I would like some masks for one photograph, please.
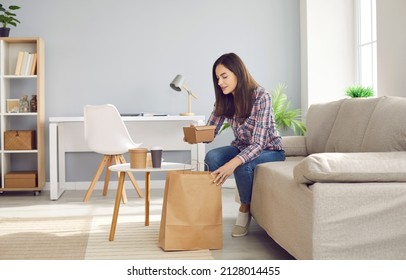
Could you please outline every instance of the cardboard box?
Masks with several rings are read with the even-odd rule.
[[[184,135],[185,139],[187,142],[192,144],[205,142],[209,142],[213,141],[214,137],[215,126],[191,126],[189,127],[183,127]]]
[[[4,150],[31,150],[36,149],[36,131],[26,130],[12,130],[8,131],[4,131]]]
[[[13,172],[8,172],[5,176],[5,188],[36,188],[37,186],[37,172],[35,171],[11,171]]]

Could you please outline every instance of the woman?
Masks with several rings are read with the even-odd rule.
[[[221,56],[214,62],[212,73],[215,92],[215,107],[206,125],[216,125],[215,135],[217,133],[226,119],[233,130],[235,137],[230,146],[221,147],[209,151],[206,155],[205,160],[206,166],[215,176],[214,182],[219,185],[223,184],[230,175],[234,174],[241,203],[235,225],[232,232],[233,237],[245,236],[248,232],[248,227],[251,219],[250,208],[254,171],[257,164],[274,161],[283,161],[285,157],[280,136],[275,127],[271,98],[268,92],[256,83],[239,57],[232,52]]]

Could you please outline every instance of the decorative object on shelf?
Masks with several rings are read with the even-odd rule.
[[[29,105],[28,97],[27,95],[23,95],[20,100],[19,103],[19,113],[28,113],[29,111],[30,106]]]
[[[183,88],[188,94],[188,112],[184,113],[180,113],[180,115],[185,116],[191,116],[195,114],[191,112],[191,97],[194,97],[196,100],[198,97],[184,85],[185,78],[181,75],[177,75],[174,79],[170,84],[170,87],[175,90],[180,92]]]
[[[37,112],[37,95],[32,95],[30,102],[30,112]]]
[[[370,97],[374,96],[374,92],[372,87],[364,87],[360,85],[353,85],[355,86],[351,86],[346,89],[346,95],[352,98],[361,98]]]
[[[3,4],[0,4],[0,25],[1,23],[0,32],[0,37],[7,37],[9,36],[10,28],[6,26],[10,25],[17,26],[17,24],[21,22],[16,18],[16,13],[15,15],[14,11],[20,9],[20,7],[15,5],[10,5],[7,10],[7,8],[3,7]]]
[[[7,105],[7,113],[18,113],[19,111],[19,99],[7,99],[6,103]]]

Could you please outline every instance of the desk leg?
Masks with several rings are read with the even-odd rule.
[[[64,191],[64,190],[60,188],[60,185],[58,181],[59,164],[58,163],[58,125],[52,122],[49,126],[49,135],[50,165],[50,200],[58,200]]]
[[[109,240],[112,241],[114,240],[115,231],[116,229],[117,221],[122,194],[124,186],[125,174],[127,172],[118,172],[120,173],[115,202],[113,215],[111,227]]]
[[[145,177],[145,226],[149,226],[149,218],[150,200],[150,172],[146,172]]]

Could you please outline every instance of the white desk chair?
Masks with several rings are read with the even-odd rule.
[[[106,167],[103,195],[107,195],[107,191],[110,178],[110,172],[109,167],[114,159],[115,164],[125,163],[124,153],[128,152],[129,149],[139,147],[141,144],[134,143],[118,111],[114,105],[107,104],[105,105],[86,105],[84,108],[84,130],[85,140],[89,148],[96,153],[103,154],[104,156],[90,185],[84,198],[84,202],[88,201],[99,178],[105,167]],[[142,197],[142,193],[139,188],[132,173],[128,171],[128,175],[139,197]],[[124,203],[128,202],[124,191],[123,199]]]

